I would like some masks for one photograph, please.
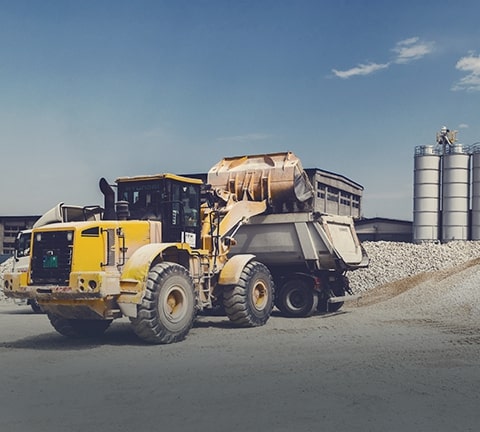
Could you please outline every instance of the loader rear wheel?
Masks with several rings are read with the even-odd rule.
[[[38,313],[43,313],[43,311],[40,306],[36,299],[29,299],[27,303],[29,304],[33,312]]]
[[[276,305],[283,314],[289,317],[307,317],[312,315],[316,311],[318,303],[318,295],[308,284],[305,280],[299,279],[289,279],[281,288],[277,298]]]
[[[196,313],[195,297],[192,278],[186,268],[175,263],[163,262],[152,267],[148,275],[144,297],[141,304],[137,305],[137,317],[131,320],[134,331],[140,338],[149,343],[156,344],[165,344],[177,342],[184,339],[193,325]]]
[[[71,338],[88,338],[101,336],[111,324],[112,320],[98,320],[76,319],[68,319],[54,314],[48,313],[48,317],[52,325],[56,331],[64,336]]]
[[[237,285],[229,286],[225,286],[223,293],[223,302],[227,316],[235,324],[242,327],[252,327],[264,325],[268,321],[273,307],[274,287],[272,277],[267,267],[261,263],[254,261],[250,261],[244,268],[241,274],[240,279]]]

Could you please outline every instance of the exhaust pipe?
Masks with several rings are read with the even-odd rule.
[[[100,189],[104,196],[104,213],[103,220],[116,220],[117,218],[115,210],[115,193],[111,186],[108,183],[106,179],[102,177],[99,182]]]

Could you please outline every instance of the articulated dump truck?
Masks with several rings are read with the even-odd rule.
[[[267,323],[275,302],[274,279],[283,294],[276,301],[279,309],[293,316],[309,315],[315,307],[306,308],[300,303],[312,300],[316,308],[320,299],[326,303],[348,289],[342,272],[363,264],[347,263],[352,248],[356,260],[360,248],[351,223],[337,222],[335,228],[320,216],[308,211],[311,188],[297,159],[291,152],[270,155],[225,159],[210,170],[207,186],[197,179],[171,174],[161,174],[118,178],[113,186],[102,178],[99,185],[104,197],[104,205],[100,220],[54,223],[33,229],[30,248],[30,267],[26,275],[13,272],[4,274],[4,290],[11,297],[36,300],[58,333],[70,337],[97,336],[105,331],[115,318],[128,317],[136,334],[147,343],[162,344],[183,340],[191,328],[198,312],[223,309],[230,322],[242,327],[260,326]],[[336,239],[345,237],[343,229],[350,233],[348,249],[343,256],[334,244]],[[284,228],[279,228],[276,220],[285,220]],[[254,159],[261,159],[263,166],[255,166]],[[290,236],[290,240],[281,242],[280,237]],[[262,244],[261,236],[271,244]]]
[[[285,315],[291,317],[305,317],[317,312],[338,311],[345,301],[357,298],[351,291],[346,273],[355,269],[367,267],[369,260],[357,237],[352,217],[346,216],[321,214],[313,211],[315,198],[314,189],[298,158],[290,153],[282,153],[226,158],[218,163],[209,171],[207,183],[212,187],[235,194],[239,199],[266,200],[268,209],[265,213],[252,216],[247,224],[241,225],[235,235],[235,244],[231,249],[230,255],[251,253],[270,270],[275,284],[275,305]]]

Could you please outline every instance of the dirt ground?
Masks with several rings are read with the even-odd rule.
[[[55,333],[46,316],[33,314],[29,308],[6,304],[0,304],[0,430],[11,432],[47,431],[199,431],[276,431],[280,432],[323,431],[477,431],[480,420],[480,288],[477,282],[480,268],[476,262],[453,271],[420,276],[373,290],[356,303],[349,303],[337,314],[315,316],[305,319],[286,319],[275,314],[264,327],[247,329],[233,328],[225,317],[200,317],[185,341],[167,346],[147,346],[135,337],[127,320],[119,320],[98,340],[69,340]]]

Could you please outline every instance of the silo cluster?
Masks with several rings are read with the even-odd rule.
[[[416,244],[427,241],[436,241],[447,242],[457,240],[480,240],[480,146],[470,148],[461,144],[447,141],[447,143],[438,141],[440,145],[427,145],[415,147],[414,168],[414,201],[413,224],[413,239]]]
[[[476,145],[472,147],[471,159],[472,183],[472,193],[471,216],[471,240],[480,240],[480,146]]]

